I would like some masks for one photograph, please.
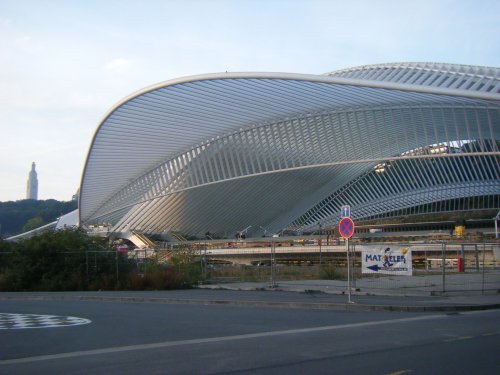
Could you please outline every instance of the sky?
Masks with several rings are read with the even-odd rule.
[[[121,99],[149,85],[180,77],[206,73],[251,71],[320,74],[343,68],[377,63],[425,61],[500,67],[500,1],[476,0],[472,1],[432,0],[407,1],[317,0],[175,0],[104,0],[0,0],[0,202],[25,199],[27,179],[33,160],[37,167],[40,199],[70,200],[79,187],[84,164],[93,134],[105,114]]]

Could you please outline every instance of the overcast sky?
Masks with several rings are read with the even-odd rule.
[[[390,62],[427,61],[477,65],[500,66],[500,1],[447,1],[443,0],[393,1],[235,0],[231,1],[77,0],[56,1],[0,0],[0,201],[24,199],[28,174],[32,161],[36,162],[39,181],[39,199],[69,200],[79,187],[83,167],[92,136],[101,118],[119,100],[148,85],[183,76],[226,71],[259,71],[321,74],[333,70],[360,65]]]

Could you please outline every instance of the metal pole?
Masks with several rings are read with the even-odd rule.
[[[498,221],[500,217],[500,210],[494,218],[495,224],[495,238],[497,239],[499,238],[498,231]]]
[[[477,244],[473,245],[475,246],[475,254],[476,268],[476,272],[479,272],[479,261],[478,246]]]
[[[275,288],[276,287],[275,278],[275,244],[273,239],[271,242],[271,288]]]
[[[348,238],[344,241],[346,241],[346,245],[347,261],[347,267],[348,285],[348,303],[351,303],[351,292],[350,273],[350,265],[349,246],[349,240]]]
[[[445,264],[446,260],[445,249],[445,244],[443,241],[442,246],[442,291],[444,294],[445,290]]]
[[[352,265],[351,263],[352,269],[351,267],[352,273],[352,286],[356,291],[356,276],[355,271],[356,253],[356,245],[354,242],[353,245],[351,247],[351,251],[353,256],[352,259]]]
[[[482,294],[484,294],[485,275],[485,257],[486,247],[484,242],[483,241],[483,246],[482,263],[483,263],[482,268]],[[493,253],[493,248],[492,251]]]
[[[317,224],[319,225],[319,258],[320,268],[321,270],[322,262],[322,236],[321,227],[321,223]]]
[[[86,268],[87,284],[87,288],[89,284],[89,263],[88,254],[88,250],[86,250]]]
[[[467,271],[466,270],[466,262],[465,249],[465,245],[463,244],[461,244],[461,255],[463,262],[463,272]]]
[[[118,290],[119,286],[119,276],[118,259],[118,250],[115,250],[115,254],[116,270],[116,287]]]
[[[207,261],[206,257],[207,251],[207,242],[205,242],[204,250],[203,263],[203,277],[205,281],[207,277]]]

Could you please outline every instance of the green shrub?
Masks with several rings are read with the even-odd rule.
[[[148,290],[176,289],[190,287],[200,282],[202,278],[201,265],[194,252],[187,248],[181,248],[174,258],[172,266],[161,265],[154,258],[138,263],[111,249],[105,239],[88,236],[83,230],[64,230],[62,231],[50,232],[15,243],[0,242],[0,290],[7,291],[58,291],[81,290],[113,290],[117,289]]]
[[[342,277],[336,266],[333,264],[323,264],[320,269],[320,277],[321,279],[332,280],[341,279]]]

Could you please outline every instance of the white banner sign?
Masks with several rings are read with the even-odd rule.
[[[404,275],[412,276],[412,261],[411,248],[403,246],[384,245],[382,246],[367,246],[362,248],[362,273],[379,274]]]

